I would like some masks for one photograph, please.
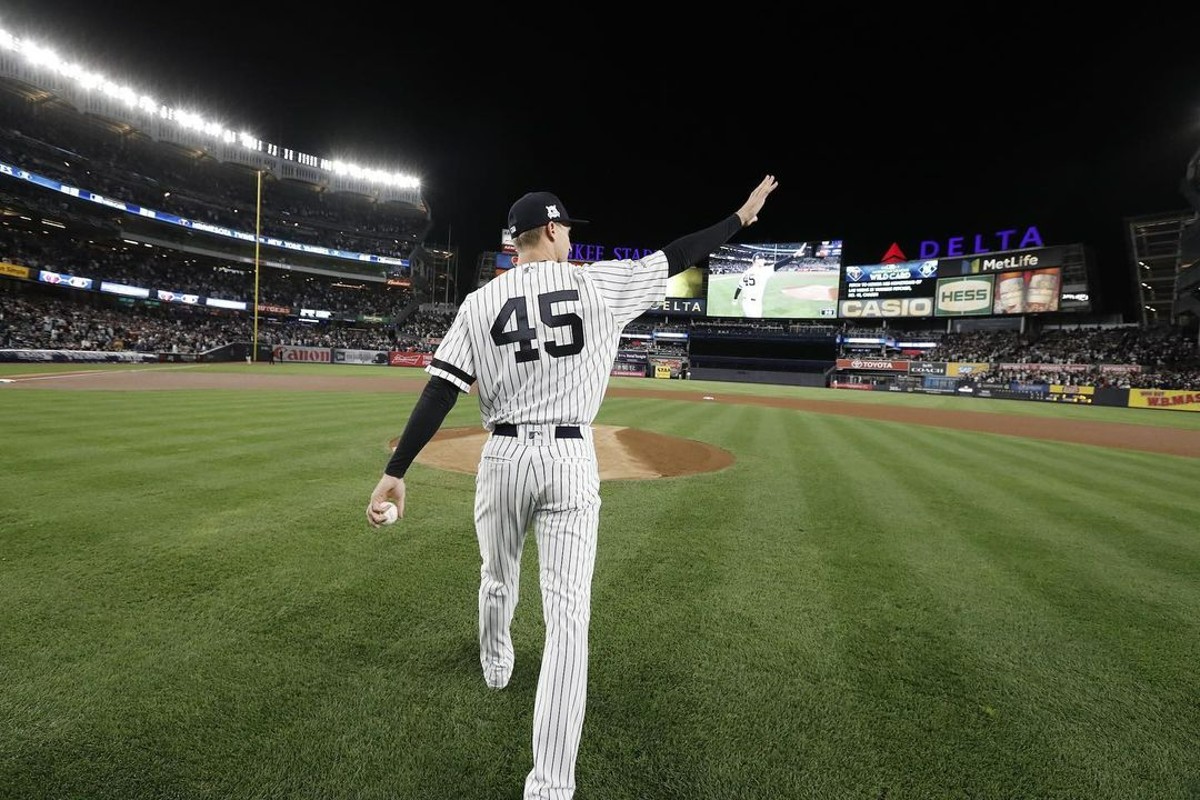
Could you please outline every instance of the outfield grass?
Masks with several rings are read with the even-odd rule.
[[[771,798],[1167,799],[1200,797],[1200,460],[756,406],[609,396],[597,421],[703,440],[732,451],[739,460],[721,473],[651,481],[606,481],[594,594],[589,705],[577,770],[580,800]],[[419,370],[275,365],[249,368],[378,376],[379,392],[206,391],[198,392],[0,390],[0,750],[0,798],[517,798],[530,760],[530,727],[542,631],[531,540],[514,631],[517,666],[508,690],[491,693],[481,681],[475,639],[478,559],[472,525],[473,477],[413,466],[406,517],[397,527],[372,531],[364,520],[365,500],[416,397],[396,391],[397,378],[424,378]],[[777,394],[872,402],[938,402],[956,408],[1045,413],[1194,428],[1199,415],[958,398],[914,398],[752,385],[612,380],[614,387]],[[479,425],[474,396],[460,400],[445,425]]]

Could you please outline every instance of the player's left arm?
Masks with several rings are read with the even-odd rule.
[[[416,456],[433,437],[456,402],[461,392],[457,385],[434,374],[430,378],[416,404],[378,483],[372,492],[367,511],[368,520],[375,528],[383,524],[384,516],[381,504],[388,500],[394,500],[400,517],[403,517],[406,488],[404,482],[404,476]]]

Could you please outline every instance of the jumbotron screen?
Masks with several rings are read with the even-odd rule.
[[[826,240],[790,243],[726,244],[710,255],[706,296],[706,315],[711,318],[834,319],[837,315],[838,288],[841,269],[842,240]]]

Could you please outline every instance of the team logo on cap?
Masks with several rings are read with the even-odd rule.
[[[550,204],[545,207],[548,220],[549,219],[558,219],[561,215],[556,205],[554,204]]]

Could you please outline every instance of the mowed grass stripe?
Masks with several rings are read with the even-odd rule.
[[[867,525],[863,529],[877,528],[888,531],[889,538],[881,540],[871,540],[886,545],[907,545],[912,542],[936,541],[939,548],[945,547],[940,523],[954,518],[947,516],[942,507],[934,506],[929,513],[914,513],[913,517],[930,519],[928,527],[906,528],[903,521],[888,521],[887,515],[881,515],[877,522]],[[886,425],[880,426],[867,423],[858,432],[865,445],[871,439],[862,435],[864,430],[873,428],[886,429],[887,433],[884,437],[874,437],[874,443],[864,449],[871,453],[887,452],[888,447],[895,447],[897,441],[907,438],[907,431],[895,431],[895,426]],[[916,558],[908,558],[903,561],[904,567],[895,571],[890,575],[881,575],[881,586],[893,590],[901,584],[902,576],[927,564],[937,564],[938,560],[931,558],[930,554],[922,553]],[[870,597],[881,596],[877,591],[867,591],[852,595],[857,598],[853,605],[860,611],[863,602],[870,603]],[[961,564],[959,560],[964,552],[961,542],[957,542],[952,553],[953,561],[947,561],[948,565]],[[1003,512],[1007,510],[1002,506],[997,509],[984,510],[996,512],[983,514],[984,519],[1005,519]],[[899,499],[893,491],[887,502],[879,504],[893,511]],[[946,574],[952,576],[960,576],[965,585],[971,585],[971,576],[958,570]],[[988,470],[977,469],[963,474],[988,475]],[[939,643],[935,651],[942,652],[952,651],[943,643]],[[989,462],[993,467],[1005,465],[1003,461],[997,462],[993,456]],[[936,631],[941,629],[935,625],[923,625],[924,630]],[[919,494],[913,494],[912,505],[920,505]],[[963,505],[969,509],[974,505],[969,497]],[[1032,525],[1046,524],[1034,517]],[[1049,497],[1055,497],[1054,490],[1050,486]],[[870,475],[869,471],[856,470],[856,474],[860,473]],[[946,681],[942,678],[935,683],[942,686]],[[881,547],[881,552],[890,553],[889,549]],[[899,564],[887,563],[888,569]],[[840,443],[847,438],[843,435],[839,439]],[[1072,585],[1071,581],[1063,581],[1067,585]],[[857,562],[862,563],[863,559],[857,558]],[[957,467],[953,463],[946,467]],[[1115,600],[1120,601],[1122,597],[1118,596]],[[980,487],[980,492],[984,491],[984,487]]]
[[[124,575],[94,561],[99,548],[81,554],[82,569],[115,574],[118,579],[95,584],[88,580],[52,593],[57,596],[76,598],[84,608],[103,609],[79,620],[79,628],[73,646],[89,652],[94,666],[86,676],[70,671],[71,679],[93,688],[101,696],[111,685],[106,676],[126,675],[125,668],[134,668],[146,686],[154,687],[156,678],[177,686],[178,676],[174,661],[162,646],[182,640],[192,644],[181,656],[208,664],[220,681],[178,689],[188,696],[215,698],[230,694],[229,703],[215,702],[218,710],[210,716],[190,716],[191,723],[220,730],[223,720],[234,719],[273,728],[279,721],[270,717],[261,719],[237,697],[246,690],[270,705],[278,695],[270,677],[286,684],[303,677],[295,666],[313,663],[312,654],[290,653],[287,645],[298,632],[287,624],[293,613],[304,619],[321,591],[321,581],[313,582],[328,551],[329,534],[346,524],[346,498],[338,497],[333,515],[313,514],[313,505],[322,505],[309,486],[293,479],[296,474],[320,475],[323,483],[330,483],[329,472],[319,463],[306,463],[302,460],[276,464],[271,485],[282,487],[278,504],[269,501],[271,513],[256,516],[252,507],[222,519],[210,511],[214,497],[194,495],[196,501],[185,514],[199,521],[192,531],[155,525],[156,531],[132,535],[126,549],[139,551],[129,559],[140,566]],[[293,666],[279,673],[269,668],[264,674],[241,674],[238,657],[227,663],[220,656],[231,653],[254,654],[255,663],[264,653],[274,653],[272,661]],[[99,735],[111,733],[114,742],[123,740],[118,731],[105,731],[99,717],[137,715],[139,709],[123,703],[86,712],[87,729],[100,726]],[[394,573],[377,571],[368,560],[366,570],[374,578],[362,593],[374,611],[382,590],[396,585]],[[401,608],[440,608],[436,594],[426,594],[430,582],[427,574],[421,591],[415,582],[399,583],[412,588],[414,596],[399,599]],[[227,476],[230,485],[265,486],[256,465],[234,459],[227,465],[243,474]],[[309,641],[337,639],[341,625],[320,614],[313,616]],[[312,561],[296,562],[296,542],[304,542],[305,525],[315,526],[316,553]],[[23,661],[37,681],[51,673],[61,654],[51,650],[47,659]],[[364,569],[357,559],[325,579],[360,584]],[[160,559],[139,549],[167,531],[176,537],[172,544],[159,544]],[[419,631],[433,619],[437,638],[443,637],[445,629],[434,612],[410,628]],[[419,642],[403,652],[426,654],[444,652],[446,648]],[[87,732],[70,725],[61,725],[58,733],[76,743]],[[209,637],[195,625],[197,619],[216,626],[222,635]],[[178,552],[181,541],[202,552],[200,557],[185,558]],[[215,549],[195,544],[217,533],[224,535]],[[159,672],[132,656],[144,653],[149,661],[167,662]],[[45,629],[64,641],[71,632],[60,625]],[[462,553],[475,560],[473,537],[466,537]],[[129,596],[137,597],[144,578],[147,603],[129,602]],[[56,686],[49,693],[22,695],[44,701],[59,694]],[[472,612],[463,610],[467,636],[474,624]],[[192,442],[220,452],[225,442]],[[366,642],[377,637],[376,627],[359,632]],[[242,631],[249,627],[254,636],[230,636],[230,627]],[[318,649],[320,660],[328,660],[337,648]],[[164,611],[157,627],[154,615],[145,613],[146,607]],[[299,511],[279,517],[277,504]],[[54,749],[70,761],[71,745]],[[284,572],[277,586],[270,575],[273,568]],[[387,663],[389,659],[370,656],[366,660],[369,664]],[[360,507],[362,490],[354,491],[353,507]],[[217,427],[230,422],[223,416],[212,420]],[[245,615],[266,615],[259,625]],[[128,785],[129,777],[118,777],[115,786]],[[174,477],[186,484],[187,468]],[[105,543],[105,550],[114,550],[115,536]],[[400,670],[405,670],[404,659],[393,659]],[[224,410],[236,417],[242,409],[228,408]],[[296,496],[295,487],[303,487],[304,497]],[[274,641],[270,631],[279,631],[280,641]],[[301,533],[298,539],[291,538],[290,529]],[[372,454],[371,461],[380,465],[379,456]],[[469,506],[461,518],[469,522]],[[80,781],[96,775],[79,774]],[[391,613],[378,614],[391,622]],[[129,646],[113,647],[113,640]],[[297,583],[288,577],[306,578]],[[66,713],[77,707],[68,703]],[[239,520],[245,533],[238,534]],[[259,664],[249,665],[252,673]],[[153,716],[150,706],[143,710]],[[177,595],[178,605],[170,602]]]
[[[765,512],[759,493],[739,491],[738,483],[761,478],[767,467],[795,474],[800,465],[741,461],[722,476],[700,476],[651,483],[637,492],[644,500],[633,513],[644,518],[638,528],[613,523],[614,529],[642,531],[645,543],[601,541],[602,552],[618,552],[624,578],[605,585],[595,613],[623,616],[595,629],[602,642],[614,630],[626,630],[603,659],[622,682],[634,680],[645,687],[639,697],[597,691],[597,710],[588,719],[602,718],[621,730],[631,725],[662,744],[635,757],[636,784],[679,785],[680,796],[715,796],[709,793],[745,791],[745,769],[766,769],[762,759],[780,751],[768,731],[785,738],[798,722],[785,705],[772,701],[739,720],[725,719],[714,706],[756,686],[731,685],[746,670],[756,670],[754,655],[762,633],[771,635],[769,650],[809,650],[809,632],[799,628],[799,644],[775,625],[792,617],[773,592],[782,585],[772,579],[771,570],[789,572],[802,543]],[[761,444],[762,428],[743,419],[723,427],[733,441],[726,442],[740,455]],[[676,505],[656,491],[660,486],[687,482],[695,486]],[[723,741],[738,740],[744,744],[735,751],[718,747],[712,732],[719,729]],[[605,752],[622,752],[629,746],[617,740],[604,742]],[[646,715],[641,702],[658,709],[675,709],[669,714]],[[777,417],[768,410],[750,416]],[[799,663],[800,657],[787,657],[787,663]],[[771,658],[758,666],[773,668]],[[616,513],[630,510],[623,502]],[[794,764],[786,770],[795,777]]]

